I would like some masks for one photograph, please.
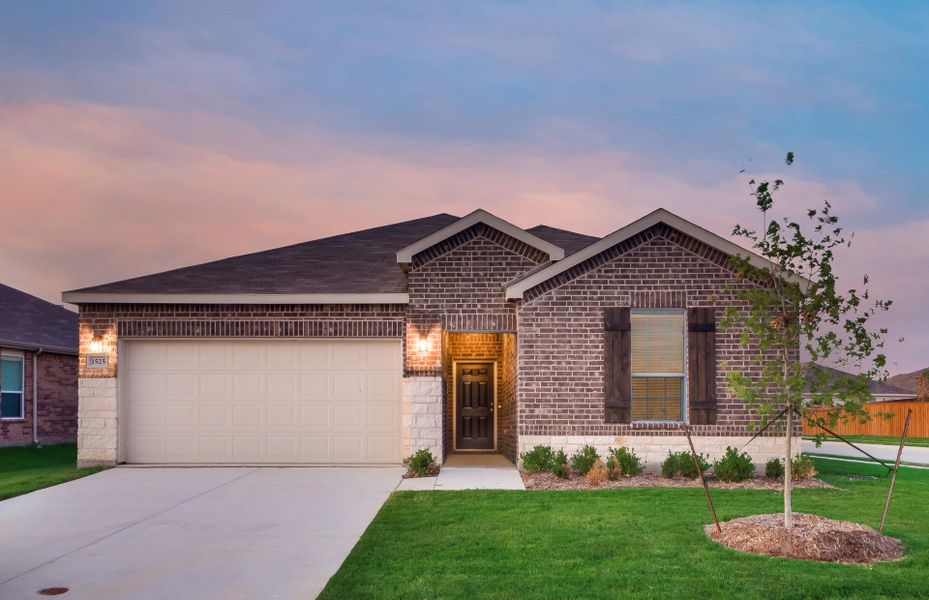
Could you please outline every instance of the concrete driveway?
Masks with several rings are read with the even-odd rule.
[[[810,454],[827,454],[869,460],[867,456],[841,441],[825,441],[818,449],[813,441],[803,440],[802,445],[803,452]],[[876,457],[892,465],[896,458],[898,450],[898,445],[871,444],[854,442],[856,445]],[[924,465],[929,465],[929,447],[904,446],[902,461]]]
[[[0,503],[0,599],[37,598],[38,589],[65,586],[71,590],[63,598],[123,599],[312,598],[325,586],[399,481],[401,468],[119,468]]]

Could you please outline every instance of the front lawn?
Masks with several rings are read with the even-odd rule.
[[[0,500],[23,494],[99,472],[102,467],[93,467],[80,469],[76,468],[77,449],[75,444],[63,444],[46,446],[38,448],[32,446],[20,447],[0,448]]]
[[[924,511],[929,498],[929,473],[901,468],[885,533],[900,538],[908,548],[904,560],[870,567],[816,563],[739,554],[707,539],[702,528],[710,519],[702,489],[636,489],[589,491],[529,491],[403,492],[392,495],[320,598],[843,598],[924,598],[929,588],[929,524]],[[842,488],[795,490],[795,510],[866,523],[877,528],[889,479],[849,480],[845,473],[884,475],[884,468],[834,461],[816,460],[824,479]],[[782,498],[776,492],[748,490],[713,490],[713,495],[721,520],[757,513],[780,511]]]
[[[869,435],[863,434],[855,434],[853,435],[842,435],[843,438],[854,443],[866,443],[888,445],[898,446],[901,438],[897,436]],[[908,437],[905,442],[905,446],[910,446],[929,447],[929,438],[923,437]],[[824,441],[837,442],[842,442],[838,438],[827,436]],[[804,436],[805,439],[813,441],[815,438],[811,436]]]

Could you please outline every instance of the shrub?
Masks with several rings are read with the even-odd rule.
[[[589,445],[586,445],[571,457],[571,466],[573,470],[585,475],[594,465],[600,458],[596,451],[596,449]]]
[[[611,480],[617,480],[622,474],[621,467],[620,469],[619,463],[615,457],[609,457],[606,463],[607,478]]]
[[[784,476],[784,464],[782,460],[778,458],[772,458],[765,464],[765,477],[770,480],[774,481],[778,480]]]
[[[755,472],[755,466],[750,456],[744,452],[739,452],[735,447],[727,447],[723,456],[714,463],[714,470],[716,475],[721,481],[728,482],[737,482],[752,478]]]
[[[568,478],[570,471],[568,464],[568,458],[564,451],[560,449],[553,455],[551,466],[551,472],[558,477],[563,478]]]
[[[423,477],[429,474],[431,468],[435,468],[434,457],[429,449],[420,449],[404,461],[407,465],[410,473],[417,477]]]
[[[524,471],[531,473],[537,473],[546,470],[552,469],[554,455],[551,447],[546,445],[537,445],[532,450],[522,453],[520,457]]]
[[[664,477],[669,478],[673,478],[677,476],[681,476],[693,479],[699,477],[691,453],[686,451],[674,453],[669,451],[668,456],[663,462],[661,466],[661,472]],[[707,457],[702,454],[698,454],[697,459],[700,465],[701,470],[705,470],[709,468],[709,463]]]
[[[597,458],[595,462],[587,472],[585,476],[588,483],[591,487],[598,487],[607,477],[607,472],[603,465],[601,458]]]
[[[634,451],[623,447],[616,449],[610,448],[608,452],[610,459],[615,461],[620,475],[629,476],[637,475],[643,472],[643,467],[640,460]]]
[[[791,460],[791,468],[792,478],[797,481],[810,480],[816,475],[815,467],[811,458],[805,455],[801,455]]]

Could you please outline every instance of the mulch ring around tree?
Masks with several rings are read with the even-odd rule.
[[[706,533],[712,539],[730,548],[749,553],[826,562],[868,564],[899,559],[903,556],[904,546],[900,541],[861,524],[830,519],[811,514],[795,513],[793,529],[788,530],[783,527],[783,513],[748,516],[721,523],[722,533],[717,532],[714,524],[706,525]]]
[[[572,472],[568,478],[560,478],[547,471],[546,472],[532,473],[520,472],[526,489],[553,490],[578,489],[609,489],[651,487],[701,487],[700,479],[678,478],[668,478],[655,474],[644,474],[628,477],[621,477],[616,480],[605,480],[599,486],[593,487],[589,485],[584,475]],[[727,483],[711,478],[707,481],[714,489],[757,489],[778,491],[783,489],[783,481],[774,481],[761,477],[739,482]],[[835,488],[829,484],[816,479],[794,482],[794,488]]]

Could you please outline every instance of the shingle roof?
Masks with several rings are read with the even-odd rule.
[[[564,249],[566,256],[571,254],[597,241],[599,238],[545,225],[538,225],[528,229],[526,231],[544,240]]]
[[[34,350],[40,348],[57,353],[76,354],[78,346],[78,315],[66,309],[11,287],[0,284],[0,347]]]
[[[311,241],[285,247],[215,261],[156,274],[80,289],[73,292],[192,294],[262,294],[403,293],[407,291],[406,277],[395,260],[397,251],[458,220],[454,215],[438,214],[433,216]]]
[[[869,389],[871,394],[876,396],[893,395],[913,395],[908,390],[895,386],[885,381],[871,380],[869,384]],[[853,376],[853,374],[835,368],[813,363],[805,363],[809,370],[809,377],[815,377],[817,372],[825,372],[827,380],[849,376]]]

